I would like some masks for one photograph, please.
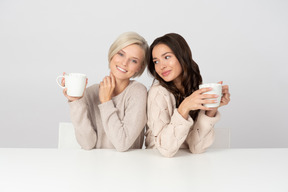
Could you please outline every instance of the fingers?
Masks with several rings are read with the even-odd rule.
[[[103,82],[103,86],[107,87],[111,86],[111,77],[109,76],[105,76],[102,81]]]
[[[115,76],[111,73],[110,72],[110,76],[108,76],[104,77],[101,83],[100,84],[100,85],[105,87],[109,87],[113,89],[114,89],[116,84],[115,80]]]
[[[224,94],[225,93],[229,93],[229,86],[227,85],[223,85],[222,88],[222,93]]]
[[[65,87],[65,78],[62,78],[61,83],[62,86]]]
[[[65,86],[65,79],[66,78],[62,77],[61,84],[64,88]],[[65,76],[65,74],[67,73],[63,72],[63,76]]]
[[[110,76],[108,76],[104,77],[102,81],[100,82],[99,93],[99,98],[101,103],[107,102],[107,101],[111,100],[112,96],[113,97],[115,85],[115,79],[113,75],[112,77],[110,73]]]
[[[212,108],[206,107],[202,105],[198,107],[200,108],[198,109],[202,110],[211,111],[209,110],[214,110],[216,108]]]
[[[63,89],[63,94],[64,94],[64,96],[68,99],[69,102],[72,102],[81,98],[81,97],[72,97],[67,94],[67,88]],[[83,95],[85,94],[83,93]],[[82,97],[83,97],[83,96]]]
[[[198,106],[199,109],[206,110],[212,110],[215,108],[208,108],[203,105],[206,104],[217,103],[217,102],[216,98],[221,97],[220,103],[220,107],[221,106],[227,105],[230,101],[230,97],[231,95],[229,91],[229,86],[227,85],[222,85],[223,84],[223,81],[219,81],[218,84],[221,84],[222,86],[222,95],[210,94],[204,94],[204,93],[209,91],[213,89],[211,88],[203,88],[198,90],[196,96],[197,97],[201,100],[195,101],[203,106]],[[199,96],[198,94],[200,94],[200,98]],[[196,92],[195,90],[194,94]]]
[[[109,82],[109,80],[107,76],[106,77],[105,76],[103,80],[104,86],[107,86]]]
[[[230,101],[230,95],[231,95],[229,91],[229,87],[228,85],[224,85],[223,87],[222,85],[222,96],[221,100],[220,105],[221,106],[227,105]]]
[[[217,83],[222,85],[223,83],[223,81],[220,81]]]
[[[199,103],[204,104],[210,104],[217,103],[217,100],[215,99],[204,99],[206,100],[201,100],[201,102]]]
[[[227,100],[230,100],[230,96],[229,87],[230,86],[226,85],[222,87],[222,94],[224,95],[221,97]]]
[[[226,105],[230,102],[230,94],[228,93],[222,96],[224,97],[221,98],[221,102]]]
[[[227,105],[230,101],[230,98],[223,98],[222,97],[221,102],[223,105]]]
[[[220,96],[216,94],[203,94],[199,96],[201,97],[199,98],[204,99],[210,99],[217,98]]]
[[[104,83],[105,82],[101,81],[99,87],[99,88],[103,88],[104,87]]]
[[[114,89],[115,85],[115,77],[110,71],[111,83],[111,84]]]
[[[208,88],[202,88],[196,91],[197,93],[201,94],[212,90],[212,88],[210,87],[206,87]]]
[[[63,93],[65,97],[68,97],[67,92],[67,88],[65,88],[64,90],[63,88]]]

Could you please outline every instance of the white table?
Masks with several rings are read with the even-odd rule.
[[[266,149],[212,149],[202,154],[192,154],[184,150],[179,151],[175,157],[171,158],[162,157],[156,150],[133,150],[123,153],[112,150],[107,150],[101,149],[88,151],[80,150],[38,149],[12,149],[0,148],[0,191],[6,192],[13,191],[41,192],[46,191],[65,191],[69,192],[74,191],[80,192],[101,191],[143,191],[147,192],[151,191],[155,191],[159,192],[166,191],[182,192],[187,191],[191,192],[196,191],[226,191],[233,192],[238,191],[245,192],[249,191],[258,192],[270,191],[277,192],[288,192],[288,148]]]

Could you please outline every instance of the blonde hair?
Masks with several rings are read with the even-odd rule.
[[[143,61],[142,61],[141,65],[141,69],[136,73],[132,76],[135,77],[140,76],[144,71],[146,67],[149,60],[149,56],[148,51],[149,51],[149,47],[145,39],[137,33],[135,32],[125,32],[118,37],[110,47],[108,54],[108,59],[109,63],[115,54],[116,54],[122,49],[130,45],[134,44],[138,45],[143,49],[144,53]]]

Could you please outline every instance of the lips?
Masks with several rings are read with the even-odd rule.
[[[166,77],[167,76],[170,74],[171,70],[167,71],[166,71],[162,73],[162,76]]]
[[[118,66],[116,66],[117,69],[122,72],[125,73],[128,71]]]

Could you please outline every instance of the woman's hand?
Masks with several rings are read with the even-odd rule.
[[[99,90],[99,98],[101,103],[107,102],[108,101],[112,99],[115,87],[115,78],[113,74],[111,73],[110,72],[110,76],[106,76],[100,83]]]
[[[86,78],[86,83],[85,88],[83,92],[83,95],[80,97],[72,97],[68,95],[67,94],[67,89],[66,87],[63,91],[64,96],[68,99],[69,102],[72,102],[77,100],[83,97],[86,90],[86,89],[88,82],[88,78]],[[65,78],[62,78],[61,83],[62,86],[65,86]],[[65,72],[64,71],[63,76],[65,76]]]
[[[231,95],[229,91],[229,86],[227,85],[223,85],[222,88],[222,95],[220,103],[220,104],[219,108],[220,107],[227,105],[230,101],[230,95]],[[224,83],[222,81],[221,80],[220,84]]]
[[[197,110],[199,109],[209,111],[209,110],[213,110],[215,108],[209,108],[202,105],[204,104],[215,103],[217,102],[216,98],[220,96],[219,95],[211,94],[204,94],[204,93],[212,90],[212,88],[203,88],[196,91],[195,91],[189,96],[184,99],[178,108],[178,112],[186,119],[188,119],[189,112],[192,110]],[[209,99],[211,100],[206,100]]]
[[[216,115],[218,108],[226,105],[230,102],[230,98],[229,87],[228,85],[223,85],[222,88],[222,96],[221,98],[219,107],[215,108],[211,108],[210,111],[206,111],[206,115],[210,117],[214,117]],[[221,82],[217,82],[222,85],[223,83],[223,81],[219,81]]]

